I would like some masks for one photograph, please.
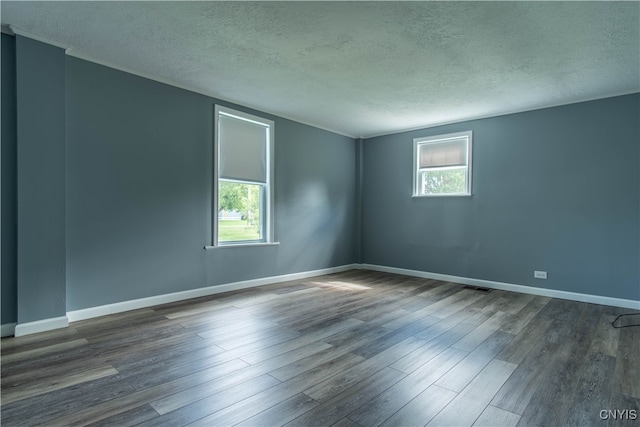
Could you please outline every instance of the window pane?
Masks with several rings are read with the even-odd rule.
[[[262,213],[264,185],[221,180],[219,182],[218,205],[219,209],[218,216],[218,242],[244,241],[263,241],[263,217]]]
[[[438,169],[423,171],[421,173],[421,194],[425,195],[434,194],[447,194],[466,193],[466,168],[457,168],[453,169]]]

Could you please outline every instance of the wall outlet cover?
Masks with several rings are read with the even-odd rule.
[[[547,272],[545,271],[534,271],[534,278],[543,279],[547,279]]]

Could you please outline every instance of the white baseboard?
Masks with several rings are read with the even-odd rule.
[[[67,316],[63,316],[59,317],[46,319],[30,322],[22,323],[18,323],[15,327],[15,337],[38,333],[52,330],[67,327],[69,323]]]
[[[1,337],[15,336],[14,335],[15,333],[16,323],[10,323],[6,324],[2,324],[1,327],[1,334],[0,332]]]
[[[424,278],[446,281],[450,282],[516,292],[550,297],[569,300],[640,310],[640,301],[616,298],[587,294],[578,293],[549,289],[526,286],[500,282],[456,276],[392,267],[367,264],[361,264],[358,268],[391,273]]]
[[[71,322],[82,320],[143,308],[236,290],[262,286],[286,281],[297,280],[356,269],[364,269],[438,280],[529,294],[618,307],[640,310],[640,301],[615,298],[548,289],[513,284],[465,277],[448,275],[386,266],[367,264],[351,264],[341,266],[230,283],[121,302],[67,312],[67,316],[19,324],[8,324],[2,325],[2,336],[21,336],[66,327]]]
[[[143,308],[200,297],[231,291],[267,285],[287,281],[298,280],[328,274],[341,272],[359,268],[359,264],[351,264],[341,266],[303,272],[268,277],[212,286],[167,294],[132,300],[77,310],[67,312],[67,318],[72,322]]]

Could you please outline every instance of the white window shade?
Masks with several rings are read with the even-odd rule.
[[[220,114],[218,123],[219,129],[219,178],[227,179],[267,183],[267,152],[269,133],[269,127],[260,124],[226,115]]]
[[[440,142],[421,144],[419,147],[419,168],[441,167],[452,166],[462,166],[467,164],[467,137],[454,139]]]

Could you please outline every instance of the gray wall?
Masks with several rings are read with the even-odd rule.
[[[354,262],[355,205],[354,140],[276,117],[225,103],[221,104],[246,111],[275,121],[275,213],[277,246],[204,250],[204,246],[211,243],[212,154],[214,107],[216,100],[67,56],[67,311],[218,284],[350,264]]]
[[[17,259],[16,255],[17,235],[17,214],[16,210],[17,198],[16,178],[17,140],[16,127],[15,38],[2,33],[1,38],[1,85],[1,163],[2,172],[1,183],[1,306],[1,324],[17,323]]]
[[[372,138],[364,141],[363,240],[363,256],[366,263],[618,298],[640,300],[639,244],[640,228],[640,167],[639,94],[630,95]],[[468,130],[473,131],[473,197],[412,198],[412,140],[416,137],[442,134]],[[533,270],[548,271],[548,280],[533,279]]]
[[[13,57],[14,38],[2,36],[2,323],[31,321],[61,316],[67,311],[224,283],[324,268],[360,262],[628,299],[640,299],[639,275],[640,141],[638,94],[397,134],[359,141],[66,56],[60,49],[17,37],[15,63]],[[277,246],[203,250],[210,243],[211,225],[213,112],[217,103],[275,120],[275,213]],[[474,195],[470,198],[411,199],[412,138],[465,130],[474,131]],[[549,271],[549,280],[533,280],[533,269]]]
[[[363,144],[364,140],[361,138],[356,139],[356,163],[355,167],[356,181],[356,193],[357,197],[356,202],[356,226],[357,228],[355,237],[356,251],[356,263],[363,263],[362,248],[363,250],[363,237],[362,233],[363,225],[363,198],[362,200],[363,192],[363,162],[364,148]]]
[[[16,36],[17,130],[17,213],[18,217],[17,240],[17,270],[18,324],[66,315],[65,286],[66,275],[65,182],[65,57],[64,50],[20,36]]]

